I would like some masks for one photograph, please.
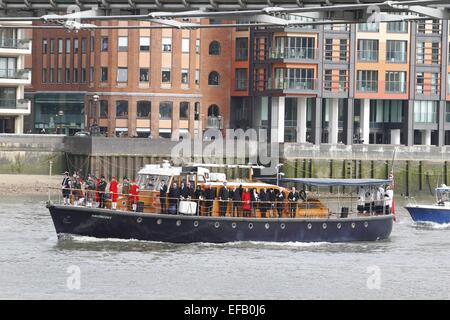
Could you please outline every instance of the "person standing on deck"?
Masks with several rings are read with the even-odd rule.
[[[229,192],[227,188],[227,183],[225,182],[224,181],[223,185],[219,191],[218,197],[219,201],[220,212],[220,216],[224,217],[226,215],[228,204],[229,196]]]
[[[278,192],[276,195],[276,206],[278,217],[278,218],[282,218],[282,215],[284,207],[285,195],[283,191],[282,190],[278,190]]]
[[[95,182],[92,176],[90,175],[88,175],[88,179],[87,179],[85,188],[87,189],[86,196],[86,201],[87,199],[86,206],[88,207],[92,207],[93,202],[95,199],[95,188],[96,190]]]
[[[393,196],[394,194],[392,187],[388,185],[386,188],[386,191],[384,196],[385,198],[385,214],[390,214],[392,211]]]
[[[177,214],[178,210],[178,203],[180,196],[180,192],[176,183],[174,182],[169,190],[168,197],[169,195],[169,214]]]
[[[117,206],[118,192],[118,183],[115,176],[113,176],[109,186],[109,192],[111,196],[111,209],[116,210]]]
[[[98,185],[98,189],[100,201],[98,208],[105,208],[105,203],[107,196],[106,192],[107,184],[106,180],[104,175],[102,175],[100,181]]]
[[[357,204],[357,209],[358,213],[364,213],[365,207],[366,195],[366,191],[364,187],[365,186],[360,186],[359,188]]]
[[[122,195],[127,196],[129,195],[130,185],[129,179],[125,176],[124,175],[122,185],[122,189],[121,191]]]
[[[244,217],[250,217],[251,211],[251,195],[248,188],[246,188],[242,193],[242,199],[241,197],[243,212]]]
[[[212,189],[210,184],[208,184],[206,189],[204,193],[205,199],[205,206],[206,216],[211,216],[212,214],[213,205],[214,199],[215,198],[213,189]]]
[[[375,206],[375,210],[377,214],[382,214],[383,212],[384,204],[385,200],[384,199],[385,191],[383,187],[384,186],[379,186],[376,192]]]
[[[269,213],[271,218],[274,217],[275,213],[275,206],[276,196],[273,188],[270,188],[268,194],[269,202],[270,208],[269,206],[270,213]]]
[[[65,171],[67,172],[64,172],[64,176],[61,185],[62,189],[63,201],[64,205],[69,205],[70,203],[70,196],[71,180],[69,176],[69,172]]]
[[[132,211],[136,211],[137,209],[137,205],[139,201],[139,189],[135,179],[133,180],[130,186],[130,191],[129,189],[130,197],[130,203],[132,207]]]
[[[256,209],[258,204],[259,198],[259,196],[255,188],[252,188],[250,191],[251,202],[252,214],[255,218],[256,216]]]
[[[297,192],[295,187],[292,187],[291,192],[290,191],[288,195],[289,207],[290,217],[293,218],[297,217],[296,216],[297,206],[297,202],[299,198],[299,193]]]
[[[240,215],[242,205],[242,201],[241,194],[238,188],[234,188],[234,190],[232,196],[232,216],[235,217],[239,217]]]
[[[267,212],[270,206],[269,199],[269,194],[266,189],[267,188],[263,188],[260,192],[259,194],[259,198],[261,202],[260,205],[261,218],[266,218]]]
[[[161,213],[165,214],[167,210],[167,194],[168,190],[167,185],[166,185],[164,180],[162,180],[160,186],[159,190],[160,192],[160,199]]]
[[[200,206],[200,202],[204,200],[204,194],[202,189],[201,188],[198,184],[194,192],[193,198],[196,203],[197,203],[196,212],[197,215],[201,215]]]

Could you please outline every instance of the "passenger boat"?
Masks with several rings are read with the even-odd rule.
[[[220,243],[243,241],[288,242],[328,242],[373,241],[387,239],[390,235],[393,223],[393,215],[366,209],[362,212],[356,211],[356,199],[355,195],[334,197],[334,205],[326,206],[319,193],[303,192],[303,198],[292,208],[287,200],[290,189],[253,179],[253,166],[239,166],[250,173],[246,180],[227,180],[225,174],[213,172],[207,166],[202,164],[183,167],[172,166],[166,162],[158,165],[145,165],[138,173],[137,181],[139,189],[139,205],[136,211],[130,210],[129,195],[119,195],[117,209],[87,207],[83,205],[65,205],[51,200],[47,203],[58,236],[67,234],[103,238],[114,238],[179,243],[192,243],[197,242]],[[263,202],[253,202],[250,216],[232,215],[233,201],[221,202],[216,198],[212,202],[211,215],[206,215],[208,208],[204,200],[177,200],[177,211],[172,214],[162,213],[159,192],[161,181],[165,181],[169,186],[174,182],[190,182],[193,187],[199,185],[201,189],[210,188],[217,193],[217,189],[225,182],[230,190],[240,186],[257,190],[265,188],[285,193],[286,199],[280,202],[281,213],[280,217],[270,209],[266,218],[262,214]],[[359,186],[377,186],[381,184],[389,184],[391,180],[369,179],[296,179],[295,183],[312,188],[329,187],[344,187],[354,189]],[[220,205],[226,206],[226,216],[219,216]],[[293,217],[289,216],[291,208]]]
[[[414,202],[416,201],[411,201],[405,208],[409,213],[415,222],[430,222],[434,223],[443,224],[450,223],[450,187],[443,185],[441,187],[435,188],[436,202],[430,205],[422,204],[418,204]]]

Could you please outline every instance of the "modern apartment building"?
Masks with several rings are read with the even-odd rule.
[[[31,75],[30,70],[25,69],[25,62],[26,56],[31,56],[31,40],[27,38],[26,33],[23,29],[15,28],[4,28],[8,25],[4,22],[3,27],[0,24],[0,133],[23,133],[24,127],[24,116],[30,115],[30,101],[24,100],[24,86],[31,84]],[[27,25],[20,23],[14,23],[15,26]]]
[[[337,143],[450,145],[450,86],[449,21],[425,21],[408,24],[400,22],[376,24],[319,26],[306,26],[302,28],[252,29],[250,35],[249,97],[247,103],[252,111],[248,119],[252,119],[250,127],[272,129],[271,140],[281,142]]]
[[[45,128],[47,132],[63,132],[68,134],[97,127],[101,133],[110,136],[118,135],[178,139],[188,133],[193,135],[208,128],[227,128],[229,123],[231,53],[233,30],[203,29],[199,30],[145,29],[111,29],[70,33],[63,31],[33,30],[33,68],[34,72],[32,87],[27,94],[33,102],[34,132]],[[101,22],[105,25],[136,25],[151,26],[149,22],[122,21],[118,22]]]

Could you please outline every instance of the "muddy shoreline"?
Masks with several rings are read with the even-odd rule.
[[[59,188],[63,176],[33,175],[9,174],[0,174],[0,196],[10,196],[29,195],[31,196],[48,195],[48,188]],[[52,190],[52,194],[58,191],[56,190]]]

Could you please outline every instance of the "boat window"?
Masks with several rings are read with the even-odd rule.
[[[138,185],[140,190],[153,191],[158,191],[160,187],[161,181],[165,181],[167,186],[168,179],[169,181],[169,176],[153,175],[140,175],[138,181]]]

